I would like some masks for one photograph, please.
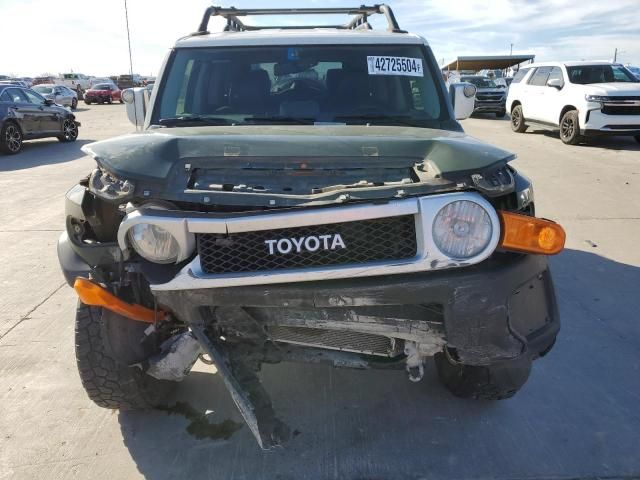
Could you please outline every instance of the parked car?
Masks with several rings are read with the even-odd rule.
[[[111,84],[115,86],[117,86],[115,82],[109,77],[97,77],[91,79],[91,87],[95,86],[95,85],[107,83],[107,84]]]
[[[27,88],[25,82],[21,81],[11,80],[0,80],[0,85],[14,85]]]
[[[114,100],[123,103],[120,89],[111,83],[102,83],[94,86],[85,92],[84,100],[87,105],[94,103],[107,103],[111,104]]]
[[[8,80],[12,77],[5,75],[0,75],[0,81],[7,80]]]
[[[54,104],[53,100],[46,99],[35,91],[21,87],[0,85],[0,152],[7,154],[15,154],[21,151],[25,140],[51,137],[55,137],[62,142],[70,142],[76,140],[80,123],[76,121],[74,114],[66,108]]]
[[[27,87],[27,88],[31,88],[33,85],[33,80],[35,80],[31,77],[22,77],[21,79],[26,83]]]
[[[44,84],[58,84],[60,80],[56,77],[52,76],[39,76],[34,79],[32,83],[32,87],[37,85]]]
[[[472,114],[476,87],[467,83],[451,84],[447,92],[430,46],[421,36],[403,32],[388,5],[323,9],[321,13],[357,15],[340,28],[244,28],[240,18],[273,11],[208,8],[197,33],[176,41],[150,102],[145,87],[124,91],[127,116],[142,132],[90,144],[82,149],[97,162],[93,172],[71,189],[66,198],[66,229],[57,246],[62,271],[79,296],[76,320],[76,357],[83,386],[94,403],[107,408],[147,408],[166,403],[168,389],[187,374],[201,352],[207,352],[259,444],[266,449],[285,442],[290,430],[279,418],[256,374],[264,362],[301,361],[365,368],[401,368],[413,382],[423,379],[425,363],[433,358],[440,378],[453,394],[467,398],[499,400],[513,396],[526,383],[533,361],[551,351],[560,326],[547,255],[560,252],[565,242],[561,226],[534,216],[532,183],[509,164],[516,155],[467,136],[457,120]],[[208,24],[210,15],[227,16],[227,32],[208,34]],[[373,15],[386,20],[387,30],[361,29]],[[316,9],[287,9],[288,14],[318,13]]]
[[[626,68],[639,79],[640,79],[640,67],[636,66],[627,66]]]
[[[514,132],[523,133],[530,124],[552,129],[559,129],[561,140],[566,144],[576,145],[589,136],[616,135],[633,136],[640,143],[640,80],[622,65],[610,62],[582,62],[542,63],[523,67],[515,76],[508,93],[507,107],[511,115],[511,127]]]
[[[506,111],[506,95],[507,97],[506,84],[498,85],[495,80],[490,78],[476,75],[477,76],[461,76],[459,81],[471,83],[477,87],[474,112],[493,113],[499,118],[505,117]]]
[[[75,91],[79,100],[82,100],[83,98],[84,91],[89,89],[91,86],[89,77],[83,74],[77,73],[60,73],[58,82],[52,82],[64,85],[69,88]]]
[[[41,95],[46,99],[53,100],[56,104],[69,107],[73,110],[77,109],[78,100],[76,92],[63,85],[45,84],[33,86],[33,90]]]

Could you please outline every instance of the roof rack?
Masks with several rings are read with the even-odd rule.
[[[368,21],[368,16],[376,14],[383,14],[386,18],[388,26],[387,30],[396,33],[406,33],[399,26],[391,8],[383,3],[370,6],[363,5],[353,8],[284,8],[262,9],[238,9],[234,7],[224,8],[216,6],[207,7],[198,31],[192,35],[202,35],[210,33],[208,29],[209,20],[213,16],[220,16],[227,19],[227,24],[224,31],[232,31],[236,32],[269,29],[308,29],[313,28],[358,29],[372,29]],[[356,16],[349,23],[341,25],[311,25],[289,26],[252,26],[244,24],[238,17],[250,15],[323,15],[325,14],[343,14]]]

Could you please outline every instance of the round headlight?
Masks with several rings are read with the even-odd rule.
[[[178,257],[180,252],[178,243],[172,234],[163,228],[156,225],[144,223],[133,225],[128,233],[129,239],[136,252],[146,259],[152,262],[165,264],[168,263],[175,263]]]
[[[134,102],[135,96],[134,91],[131,89],[125,89],[121,94],[122,101],[129,104]]]
[[[433,238],[437,247],[441,252],[454,259],[466,259],[474,257],[483,251],[491,241],[493,229],[490,217],[484,208],[475,202],[462,200],[449,203],[440,210],[433,221]]]
[[[473,97],[476,93],[476,88],[475,86],[471,84],[468,84],[464,86],[463,91],[464,95],[469,98]]]

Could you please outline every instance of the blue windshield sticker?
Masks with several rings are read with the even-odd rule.
[[[293,47],[289,47],[287,51],[287,56],[288,60],[292,61],[295,60],[299,60],[299,53],[298,49]]]

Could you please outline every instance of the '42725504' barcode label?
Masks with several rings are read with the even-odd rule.
[[[418,58],[379,56],[367,56],[368,71],[369,75],[393,75],[416,76],[423,76],[423,70],[422,59]]]

